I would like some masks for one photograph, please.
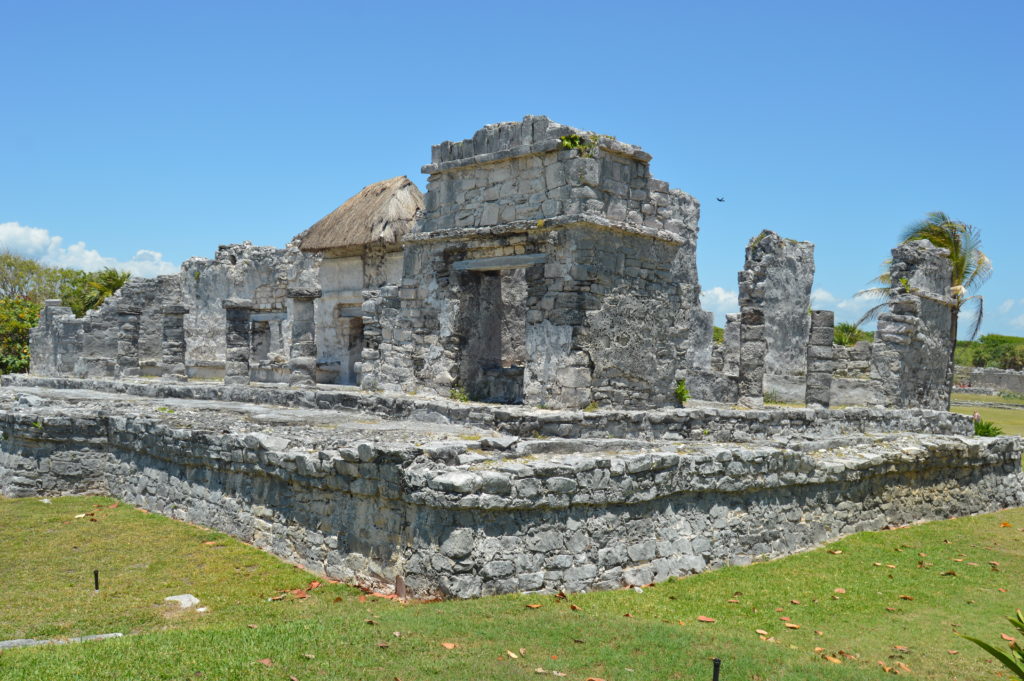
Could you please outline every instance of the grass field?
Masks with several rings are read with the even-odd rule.
[[[884,679],[895,670],[918,679],[992,680],[999,669],[978,648],[954,635],[958,630],[1001,643],[998,634],[1011,631],[1004,618],[1024,603],[1024,509],[848,537],[825,548],[768,563],[714,571],[645,588],[568,596],[517,595],[456,602],[400,603],[324,581],[225,536],[137,510],[103,497],[68,497],[45,504],[38,499],[0,500],[0,585],[0,638],[42,638],[123,632],[126,638],[98,642],[8,650],[0,655],[0,680],[311,679],[539,679],[711,679],[711,657],[723,658],[723,680]],[[164,602],[164,596],[192,592],[210,612],[182,612]],[[93,593],[92,570],[100,569],[101,590]]]
[[[959,401],[991,404],[995,406],[952,406],[951,411],[958,413],[970,415],[977,411],[984,420],[992,422],[1001,428],[1004,434],[1011,435],[1024,435],[1024,409],[1013,409],[1001,408],[994,405],[1024,405],[1024,400],[999,396],[982,395],[963,393],[953,393],[952,398],[954,402]]]

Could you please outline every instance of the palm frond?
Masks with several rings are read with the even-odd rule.
[[[966,303],[973,303],[971,307],[974,307],[973,320],[970,327],[970,331],[968,340],[975,340],[979,334],[983,319],[984,311],[984,300],[982,296],[974,296],[964,299],[961,303],[961,310]]]
[[[864,313],[855,323],[856,327],[860,327],[867,322],[875,320],[889,304],[888,300],[886,300],[873,306]]]

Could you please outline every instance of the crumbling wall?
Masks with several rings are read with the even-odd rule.
[[[69,308],[60,306],[58,300],[47,301],[40,320],[30,337],[31,371],[38,375],[62,376],[75,375],[83,377],[158,375],[162,354],[163,325],[161,311],[165,305],[177,303],[180,299],[178,275],[167,275],[154,278],[132,278],[122,288],[80,319],[76,319]]]
[[[810,329],[810,295],[814,273],[813,244],[786,239],[771,231],[765,230],[751,240],[746,250],[744,270],[739,276],[741,308],[759,309],[763,317],[763,374],[761,391],[786,402],[803,402],[806,376],[807,346]],[[751,384],[747,398],[752,400],[757,387]],[[761,338],[753,340],[760,344]]]
[[[272,345],[266,358],[255,364],[262,364],[265,377],[283,380],[286,376],[290,333],[287,289],[291,286],[316,285],[320,261],[320,255],[304,253],[291,246],[284,249],[253,246],[250,242],[220,246],[214,259],[192,258],[183,263],[181,276],[182,302],[189,311],[185,318],[185,329],[187,342],[186,361],[192,375],[209,376],[222,376],[225,357],[225,314],[220,302],[226,298],[253,300],[253,320],[273,322]]]
[[[953,369],[952,359],[951,312],[954,301],[949,294],[952,278],[948,251],[923,240],[903,244],[892,250],[890,273],[891,286],[888,296],[888,312],[880,314],[872,350],[872,376],[877,380],[880,396],[888,406],[948,409]]]

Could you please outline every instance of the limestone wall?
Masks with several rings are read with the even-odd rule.
[[[455,442],[419,445],[298,441],[252,432],[195,431],[165,415],[146,416],[118,409],[53,408],[27,401],[0,409],[0,493],[11,496],[105,492],[149,510],[225,532],[328,576],[412,595],[468,597],[516,591],[586,590],[647,583],[730,563],[742,564],[798,551],[849,533],[1023,504],[1020,439],[899,435],[792,444],[661,443],[636,451],[541,454],[542,449],[519,456],[478,454]]]

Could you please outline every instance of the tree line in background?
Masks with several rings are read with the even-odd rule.
[[[1020,371],[1024,370],[1024,338],[1020,337],[991,334],[981,336],[977,341],[958,341],[955,353],[956,364],[961,366],[984,367],[990,367]]]
[[[45,300],[58,299],[79,317],[98,306],[127,282],[131,274],[111,268],[90,272],[72,268],[50,267],[33,260],[9,253],[0,253],[0,373],[15,373],[28,371],[29,365],[29,330],[36,325]]]

